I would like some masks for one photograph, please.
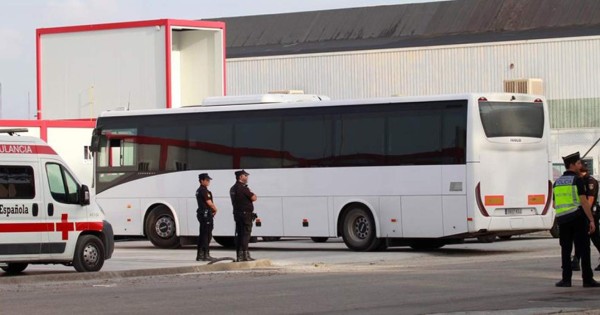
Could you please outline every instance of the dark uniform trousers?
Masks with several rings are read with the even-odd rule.
[[[572,251],[573,243],[578,254],[581,254],[581,260],[582,278],[584,282],[590,282],[593,278],[593,273],[591,268],[590,255],[590,238],[587,233],[589,225],[588,219],[582,214],[568,222],[559,225],[560,233],[561,256],[562,262],[562,280],[570,281],[572,277],[572,269],[570,256]]]
[[[212,232],[214,224],[212,212],[210,209],[197,209],[197,218],[199,222],[199,230],[198,249],[208,250],[210,241],[212,238]]]
[[[600,254],[600,230],[598,227],[598,225],[600,221],[600,215],[598,212],[598,205],[593,205],[592,208],[596,210],[594,211],[593,212],[593,216],[596,229],[589,237],[592,243],[595,247]],[[578,260],[581,256],[577,248],[575,248],[575,256]],[[587,226],[586,229],[587,231]]]
[[[235,245],[237,251],[248,251],[248,247],[251,235],[252,227],[252,211],[234,211],[234,218],[236,226],[235,234]]]

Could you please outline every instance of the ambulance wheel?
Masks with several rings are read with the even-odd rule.
[[[26,263],[8,263],[6,267],[1,267],[2,270],[9,274],[18,274],[25,270],[27,268],[28,264]]]
[[[175,220],[170,210],[164,206],[159,206],[150,212],[146,220],[146,226],[145,230],[148,238],[154,246],[160,248],[171,249],[180,247],[180,240],[176,233],[176,225]]]
[[[104,257],[105,250],[102,241],[97,237],[93,235],[83,235],[78,240],[73,261],[74,268],[79,272],[95,272],[100,270],[104,263]]]
[[[329,237],[311,237],[311,240],[316,243],[323,243],[327,242],[328,238]]]
[[[347,247],[356,251],[372,251],[377,250],[381,244],[382,240],[376,238],[375,222],[370,212],[363,207],[358,205],[354,205],[345,214],[342,221],[342,237]]]

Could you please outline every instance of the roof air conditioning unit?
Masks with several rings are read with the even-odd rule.
[[[504,92],[511,93],[533,94],[538,95],[543,95],[543,80],[536,78],[528,78],[526,79],[522,79],[504,80]]]

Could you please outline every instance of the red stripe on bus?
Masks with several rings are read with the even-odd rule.
[[[0,224],[0,233],[23,232],[49,232],[54,231],[54,223],[7,223],[5,224]]]

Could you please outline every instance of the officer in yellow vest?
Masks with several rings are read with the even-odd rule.
[[[581,255],[581,260],[583,287],[599,287],[600,283],[596,282],[593,278],[593,274],[590,259],[590,243],[589,234],[593,233],[596,229],[593,218],[590,205],[586,197],[586,193],[584,183],[579,173],[582,166],[580,158],[579,151],[562,158],[567,169],[563,174],[554,184],[553,195],[554,199],[553,204],[556,214],[556,222],[559,224],[562,267],[562,279],[556,283],[556,287],[571,287],[572,270],[570,256],[573,244],[575,244],[576,251]]]

